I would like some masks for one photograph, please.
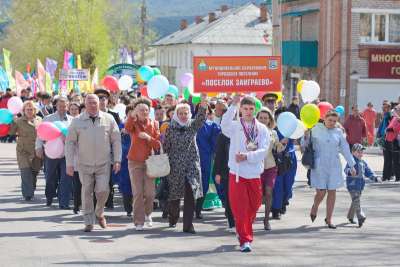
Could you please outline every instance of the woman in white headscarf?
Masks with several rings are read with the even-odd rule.
[[[164,148],[169,157],[171,172],[167,177],[169,193],[168,195],[169,221],[170,227],[176,227],[179,217],[180,209],[179,211],[180,199],[184,198],[183,231],[194,235],[195,231],[192,223],[195,206],[195,201],[203,196],[201,180],[200,160],[198,148],[196,142],[196,135],[198,130],[202,127],[206,117],[207,102],[203,99],[195,119],[191,119],[190,105],[186,104],[178,104],[170,125],[166,132]]]

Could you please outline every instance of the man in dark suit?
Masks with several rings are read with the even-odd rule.
[[[101,88],[95,90],[94,94],[96,94],[99,98],[99,106],[101,111],[106,112],[112,115],[118,126],[121,124],[121,121],[118,113],[111,111],[108,107],[109,100],[110,96],[111,96],[109,91],[105,89]],[[114,192],[113,183],[111,178],[110,176],[110,193],[105,206],[106,208],[113,209],[114,207],[113,202]],[[111,171],[113,168],[113,166],[111,166]],[[110,175],[111,176],[111,172]]]

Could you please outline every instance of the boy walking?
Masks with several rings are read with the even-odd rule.
[[[230,144],[228,165],[230,170],[229,181],[229,199],[234,218],[240,246],[241,252],[250,252],[253,239],[253,233],[252,224],[256,217],[256,213],[261,205],[262,195],[260,176],[264,169],[264,160],[269,141],[269,134],[267,128],[255,119],[255,100],[251,97],[245,97],[240,101],[240,95],[236,95],[233,100],[232,104],[222,118],[221,126],[223,134],[231,139]],[[240,107],[241,118],[235,121],[234,120],[239,102],[240,102]]]
[[[379,181],[377,177],[364,160],[362,160],[364,148],[360,143],[355,143],[352,148],[352,153],[356,164],[354,167],[356,170],[356,176],[351,176],[350,172],[351,168],[346,164],[345,172],[347,176],[346,181],[347,188],[350,194],[352,200],[351,205],[349,209],[347,217],[350,223],[354,224],[354,215],[357,214],[358,224],[361,228],[364,222],[365,222],[366,218],[361,208],[360,198],[365,185],[364,177],[367,177],[375,182]]]

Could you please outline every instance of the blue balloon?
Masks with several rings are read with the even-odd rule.
[[[175,96],[176,100],[179,96],[179,89],[174,85],[170,85],[168,89],[168,93],[171,93]]]
[[[55,121],[54,124],[62,133],[65,136],[69,135],[68,134],[68,128],[63,122],[59,121]]]
[[[154,71],[151,67],[147,66],[141,66],[138,71],[141,79],[146,82],[148,82],[154,75]]]
[[[298,122],[296,117],[293,113],[289,112],[284,112],[280,114],[277,120],[277,125],[278,129],[284,137],[288,138],[293,135],[293,134],[296,130]]]
[[[345,110],[343,106],[337,106],[335,109],[335,110],[342,118],[345,114]]]
[[[7,109],[3,109],[5,108],[1,109],[0,110],[0,124],[11,124],[13,121],[13,114]]]

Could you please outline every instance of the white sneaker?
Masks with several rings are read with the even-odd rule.
[[[145,222],[147,227],[151,228],[153,225],[152,217],[150,214],[149,216],[145,216]]]
[[[135,230],[138,231],[143,231],[144,229],[143,225],[136,225]]]
[[[243,252],[251,252],[251,249],[250,242],[246,242],[240,247],[240,251]]]

